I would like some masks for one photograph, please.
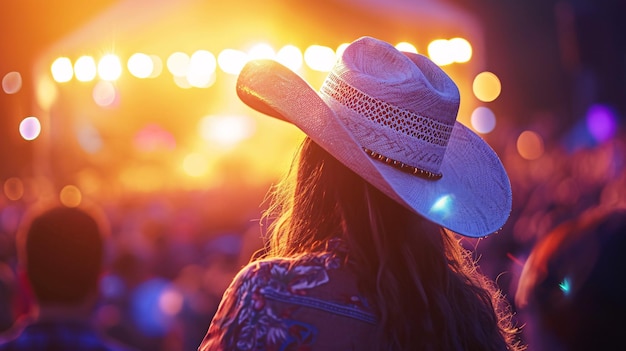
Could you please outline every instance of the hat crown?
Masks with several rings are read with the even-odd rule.
[[[440,169],[452,130],[456,121],[460,98],[458,89],[455,84],[440,68],[427,58],[421,55],[400,52],[390,44],[368,37],[363,37],[348,46],[320,89],[321,96],[348,128],[365,151],[373,157],[402,169],[430,179],[441,179]]]
[[[403,52],[399,51],[390,44],[370,37],[363,37],[348,45],[331,72],[352,86],[368,95],[386,102],[394,106],[449,124],[453,124],[457,116],[460,100],[459,90],[454,82],[439,66],[423,55]]]

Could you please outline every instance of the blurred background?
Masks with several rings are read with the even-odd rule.
[[[497,235],[467,243],[476,249],[483,271],[496,280],[506,294],[513,297],[522,266],[533,246],[556,225],[596,207],[623,207],[626,202],[624,119],[626,112],[626,0],[471,1],[393,0],[243,1],[169,0],[71,0],[48,1],[26,0],[3,2],[0,12],[0,253],[4,295],[0,328],[7,329],[15,318],[28,310],[28,302],[14,291],[15,232],[27,207],[43,199],[57,199],[68,207],[91,201],[102,206],[112,225],[111,268],[102,286],[103,301],[96,312],[97,322],[112,335],[143,350],[193,350],[198,346],[225,287],[261,242],[258,221],[267,189],[282,175],[303,135],[294,127],[253,112],[237,99],[234,87],[237,73],[247,59],[263,57],[281,61],[318,89],[344,45],[366,34],[387,41],[401,49],[428,55],[457,82],[462,96],[458,120],[480,134],[499,154],[510,175],[514,197],[512,217]]]

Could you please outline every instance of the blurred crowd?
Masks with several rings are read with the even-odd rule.
[[[211,191],[193,191],[182,193],[153,193],[131,194],[101,204],[110,224],[111,233],[107,255],[108,268],[103,277],[100,289],[101,299],[94,313],[96,324],[112,337],[141,350],[195,350],[203,337],[224,291],[237,271],[262,244],[261,231],[258,221],[262,207],[258,200],[266,189],[260,189],[249,206],[242,206],[225,198],[230,194]],[[592,209],[626,207],[626,144],[623,130],[617,131],[613,137],[601,142],[570,133],[557,133],[543,125],[534,129],[543,137],[543,152],[537,159],[529,160],[521,157],[513,142],[520,131],[511,126],[501,126],[486,138],[501,157],[510,177],[513,190],[513,211],[509,220],[499,233],[486,238],[466,242],[475,252],[482,270],[496,281],[517,309],[514,299],[524,265],[533,249],[559,225],[582,215]],[[0,204],[0,330],[5,330],[29,312],[29,295],[17,289],[20,277],[16,274],[15,228],[28,204],[15,204],[4,198]],[[532,340],[533,314],[521,311],[517,315],[529,331],[524,336]]]

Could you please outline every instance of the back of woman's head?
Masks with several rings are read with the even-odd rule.
[[[482,275],[477,273],[475,265],[454,235],[416,214],[379,191],[338,161],[319,146],[307,138],[301,147],[299,158],[295,168],[290,171],[292,179],[287,179],[276,189],[274,201],[269,213],[277,216],[270,230],[270,252],[276,255],[300,255],[322,248],[325,240],[338,235],[345,240],[349,249],[349,264],[356,274],[362,290],[380,315],[381,349],[396,350],[417,349],[468,350],[472,349],[493,350],[506,348],[506,344],[498,329],[498,319],[493,310],[492,299],[498,297],[497,292]]]

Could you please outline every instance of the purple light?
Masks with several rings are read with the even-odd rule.
[[[616,117],[613,110],[607,106],[598,104],[592,106],[588,109],[586,118],[588,130],[592,136],[598,143],[602,143],[612,138],[615,134],[617,126]]]

